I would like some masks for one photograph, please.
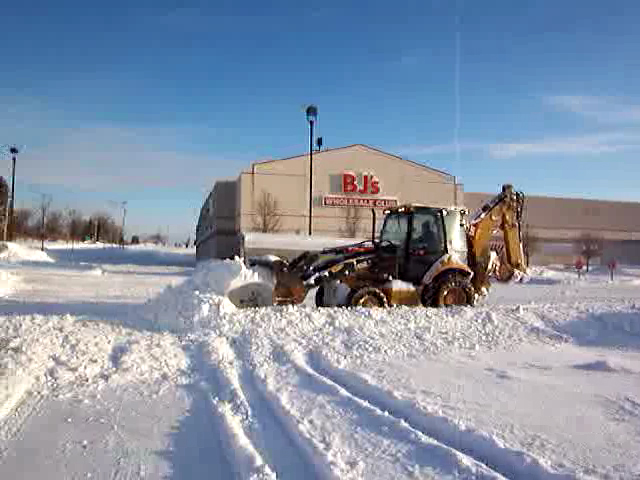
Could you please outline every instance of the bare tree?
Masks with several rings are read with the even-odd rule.
[[[15,210],[14,217],[14,235],[17,237],[27,237],[32,235],[32,231],[30,223],[34,217],[34,211],[30,209],[26,208],[20,208]]]
[[[361,217],[361,210],[354,206],[346,206],[345,209],[345,220],[343,228],[340,229],[340,234],[347,238],[356,238],[362,218]]]
[[[280,230],[281,224],[281,217],[278,200],[270,193],[263,190],[258,202],[253,222],[255,230],[266,233],[276,232]]]
[[[83,235],[84,220],[80,212],[74,209],[66,211],[66,231],[68,239],[71,240],[72,246],[72,250],[73,248],[74,242],[78,242],[82,239]]]
[[[58,239],[63,237],[65,230],[65,218],[63,212],[56,210],[52,210],[47,216],[45,229],[49,238]]]
[[[578,238],[575,244],[576,252],[584,257],[586,262],[586,271],[589,271],[590,260],[601,256],[603,247],[603,243],[600,237],[585,233]]]
[[[121,228],[110,214],[103,212],[99,212],[93,214],[89,220],[89,229],[92,230],[90,234],[96,242],[101,241],[108,243],[119,243],[121,238],[122,232]]]
[[[41,201],[38,209],[40,213],[40,217],[41,221],[40,226],[41,250],[44,251],[44,243],[46,235],[46,221],[49,211],[52,200],[52,196],[45,194],[41,194]]]

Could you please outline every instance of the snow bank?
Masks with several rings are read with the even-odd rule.
[[[0,297],[4,297],[13,291],[17,278],[13,273],[5,271],[0,271]]]
[[[0,259],[11,263],[28,262],[45,262],[50,263],[55,261],[46,253],[40,250],[12,242],[8,242],[0,244]]]
[[[522,283],[540,284],[544,285],[565,284],[573,285],[588,284],[599,284],[616,283],[634,285],[640,285],[640,267],[634,266],[620,266],[614,273],[614,279],[611,283],[609,269],[604,266],[592,266],[589,272],[583,271],[579,278],[576,270],[571,267],[565,267],[556,265],[547,267],[533,266],[529,268],[528,274],[521,279]]]
[[[573,338],[575,343],[582,345],[640,349],[640,309],[636,308],[621,309],[598,312],[578,312],[568,321],[558,325],[557,329]]]
[[[180,285],[167,287],[161,294],[145,304],[138,313],[142,316],[147,327],[160,330],[167,330],[177,332],[192,331],[209,326],[221,315],[233,312],[236,308],[228,297],[229,293],[246,285],[253,284],[261,284],[271,289],[268,283],[270,279],[257,270],[250,269],[239,259],[233,260],[212,260],[200,262],[197,266],[192,276]]]

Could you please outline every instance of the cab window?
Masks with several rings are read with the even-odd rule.
[[[438,253],[444,251],[444,238],[441,219],[438,212],[416,212],[413,217],[413,226],[410,244],[411,249],[420,249],[430,253]]]
[[[406,214],[396,213],[391,213],[386,217],[381,235],[381,242],[390,242],[396,246],[400,247],[404,245],[406,241],[408,230],[408,217]]]

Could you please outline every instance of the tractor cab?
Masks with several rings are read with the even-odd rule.
[[[404,205],[385,212],[385,217],[378,243],[380,258],[385,264],[394,264],[396,278],[415,284],[421,283],[429,269],[449,253],[455,254],[465,264],[467,260],[467,243],[465,229],[465,211],[461,209],[450,209],[438,208],[415,205]]]

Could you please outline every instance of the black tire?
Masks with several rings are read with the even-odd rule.
[[[454,272],[443,275],[440,279],[436,280],[434,287],[431,292],[430,298],[425,301],[425,306],[442,307],[460,305],[464,305],[473,306],[475,302],[475,292],[469,277],[459,272]]]
[[[348,297],[347,304],[352,307],[360,307],[377,308],[375,307],[385,308],[389,306],[387,298],[382,291],[374,287],[364,287],[357,290],[352,290]]]
[[[315,298],[315,303],[316,307],[320,308],[321,307],[325,307],[324,296],[325,292],[324,285],[320,285],[317,289],[316,291]]]

